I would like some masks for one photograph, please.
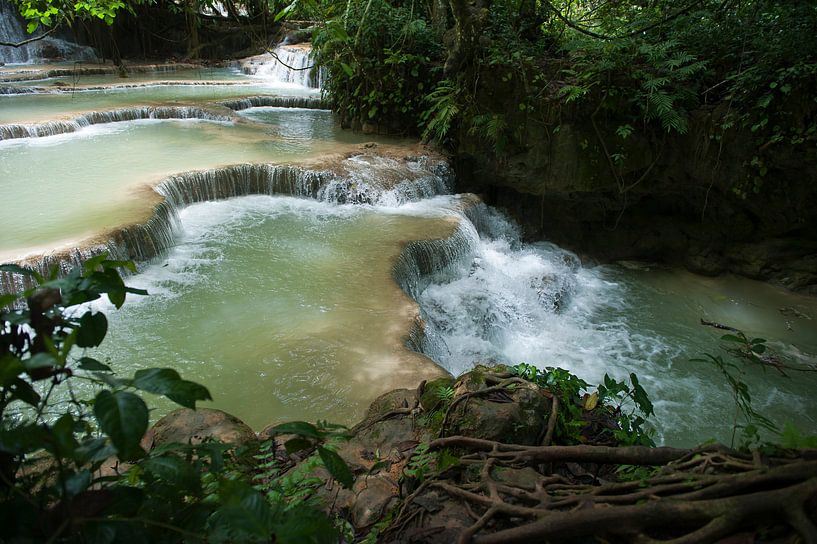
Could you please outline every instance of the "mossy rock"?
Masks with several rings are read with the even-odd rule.
[[[234,416],[220,410],[204,408],[194,410],[183,408],[174,411],[160,419],[148,432],[143,440],[143,447],[148,450],[156,446],[173,443],[188,444],[201,444],[206,438],[238,446],[249,444],[257,441],[257,437],[250,427]]]
[[[471,437],[517,444],[536,445],[544,433],[552,406],[551,396],[537,385],[527,382],[515,382],[500,391],[488,393],[480,393],[495,385],[502,379],[498,377],[509,375],[506,367],[491,368],[480,366],[458,378],[455,384],[456,397],[469,395],[468,399],[458,402],[450,415],[447,431],[448,435],[459,434]]]
[[[454,379],[450,377],[444,376],[430,381],[426,383],[420,398],[420,405],[425,413],[430,413],[440,408],[443,402],[438,392],[443,388],[450,387],[454,384]]]

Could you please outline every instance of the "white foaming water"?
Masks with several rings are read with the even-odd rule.
[[[263,57],[269,57],[259,63],[254,62],[245,66],[245,71],[254,76],[277,86],[283,86],[300,87],[318,90],[322,87],[323,74],[321,69],[315,67],[310,47],[280,45]]]
[[[616,308],[622,304],[620,290],[616,284],[605,280],[597,272],[580,267],[576,256],[551,244],[522,244],[513,225],[495,211],[486,210],[478,222],[485,224],[474,250],[474,258],[435,281],[424,290],[419,300],[427,319],[429,347],[434,357],[455,375],[468,370],[476,363],[524,362],[552,366],[568,366],[588,379],[600,378],[609,368],[609,353],[631,351],[631,339],[623,324],[612,322],[594,323],[595,316],[603,309]]]
[[[656,441],[689,446],[712,437],[729,443],[731,429],[734,406],[723,377],[712,366],[689,361],[707,352],[718,354],[718,333],[698,324],[701,316],[711,317],[697,301],[714,298],[712,290],[680,290],[690,308],[661,291],[655,291],[638,276],[614,267],[583,268],[574,254],[548,243],[522,244],[515,226],[493,209],[480,207],[467,214],[479,228],[479,236],[469,224],[465,226],[473,250],[453,265],[433,275],[418,297],[426,324],[422,350],[456,376],[480,363],[529,364],[567,369],[593,385],[601,382],[605,373],[624,380],[634,372],[655,403]],[[810,373],[787,380],[758,368],[746,368],[740,378],[750,385],[757,408],[776,422],[791,421],[807,432],[817,432],[810,391],[815,381]],[[770,342],[770,346],[804,364],[813,364],[816,357],[786,342]],[[753,315],[744,310],[747,319],[764,319],[760,313]],[[677,278],[667,285],[679,286]]]

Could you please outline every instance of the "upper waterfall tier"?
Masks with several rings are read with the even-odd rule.
[[[241,62],[241,68],[244,73],[258,77],[275,84],[281,84],[297,86],[313,89],[317,89],[323,86],[324,71],[314,65],[311,47],[307,44],[300,44],[296,45],[281,45],[267,53],[246,59]]]

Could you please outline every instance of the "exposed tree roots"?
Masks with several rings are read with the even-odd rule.
[[[430,449],[446,448],[460,456],[458,465],[424,481],[404,502],[389,530],[381,535],[382,541],[436,542],[434,535],[451,528],[436,522],[423,497],[433,493],[458,503],[471,519],[458,533],[457,543],[487,543],[558,542],[569,538],[599,537],[611,542],[668,543],[674,544],[716,542],[730,536],[747,532],[756,540],[784,538],[787,542],[817,543],[817,451],[799,451],[797,457],[766,457],[758,453],[741,453],[717,445],[695,449],[587,446],[522,446],[458,436],[434,439]],[[624,481],[614,471],[620,465],[633,465],[632,479]],[[512,471],[524,477],[507,477]]]

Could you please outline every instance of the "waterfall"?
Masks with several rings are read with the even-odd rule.
[[[43,137],[74,132],[91,125],[148,119],[198,119],[223,122],[231,122],[232,118],[203,108],[184,106],[165,106],[163,107],[139,107],[125,108],[103,112],[90,112],[70,120],[58,121],[51,121],[33,124],[12,124],[0,125],[0,140],[35,137]]]
[[[308,88],[317,89],[323,87],[324,76],[324,70],[313,66],[314,62],[312,56],[311,48],[300,45],[279,45],[270,53],[249,59],[243,62],[241,67],[243,72],[249,75],[254,75],[274,83],[295,85]]]
[[[359,179],[363,161],[357,156],[333,165],[332,170],[310,169],[289,165],[242,164],[206,170],[188,172],[171,176],[162,181],[155,189],[163,198],[148,221],[114,230],[106,235],[106,239],[77,248],[48,255],[24,259],[17,263],[32,268],[45,275],[55,266],[64,273],[93,256],[106,251],[113,259],[144,262],[157,257],[173,245],[178,226],[178,213],[181,208],[194,203],[254,194],[285,195],[336,202],[338,186],[354,186]],[[401,160],[378,158],[378,163],[387,171],[378,184],[369,179],[364,193],[355,193],[359,202],[371,204],[407,202],[436,189],[449,191],[451,183],[450,169],[444,161],[425,157],[408,157]],[[0,272],[0,293],[20,292],[31,285],[28,280],[18,275]],[[425,188],[418,189],[412,188],[415,183]]]
[[[240,99],[221,102],[222,105],[235,111],[239,111],[255,107],[277,107],[292,108],[315,109],[329,109],[328,102],[319,97],[279,96],[253,96]]]
[[[8,76],[0,78],[2,82],[19,81],[31,81],[42,80],[51,78],[93,75],[99,75],[120,74],[121,68],[116,66],[73,66],[69,68],[50,68],[46,70],[37,68],[30,70],[15,72],[13,76]],[[165,73],[183,70],[192,70],[202,68],[200,64],[184,63],[168,63],[166,64],[151,64],[132,66],[127,66],[128,73]]]
[[[97,57],[93,49],[86,46],[81,46],[71,42],[51,36],[19,47],[0,46],[0,63],[30,63],[48,59],[74,60],[81,61],[96,61]],[[6,0],[0,0],[0,41],[16,43],[29,39],[32,35],[27,34],[15,6]],[[34,35],[42,34],[42,30],[38,30]]]
[[[427,355],[455,375],[468,370],[475,363],[540,362],[554,354],[576,357],[565,344],[577,339],[565,340],[573,335],[579,336],[581,341],[593,343],[581,357],[596,355],[592,351],[606,349],[604,340],[611,337],[621,341],[608,331],[595,331],[591,319],[602,299],[598,295],[608,287],[593,272],[583,268],[574,254],[548,243],[529,244],[522,242],[518,228],[500,212],[480,202],[466,201],[452,211],[460,220],[457,232],[448,240],[423,241],[411,243],[395,268],[395,276],[402,288],[416,300],[421,308],[422,334],[413,333],[409,347]]]
[[[0,125],[0,141],[10,139],[44,137],[74,132],[91,125],[149,119],[198,119],[219,122],[231,122],[234,118],[207,108],[186,106],[160,106],[154,107],[144,106],[142,107],[132,107],[100,112],[90,112],[71,119],[28,124],[8,124]],[[257,96],[236,100],[223,101],[217,104],[230,110],[237,111],[254,107],[269,107],[325,109],[326,103],[319,97],[295,97]],[[430,194],[435,194],[440,191],[434,191]],[[412,189],[408,186],[407,191]]]
[[[180,81],[157,81],[134,83],[123,83],[88,86],[74,86],[70,85],[62,86],[45,87],[27,86],[0,86],[0,94],[53,94],[102,91],[133,89],[137,88],[193,86],[203,87],[247,86],[247,83],[240,81],[193,81],[184,80]]]

